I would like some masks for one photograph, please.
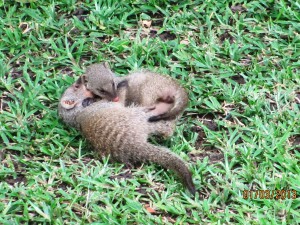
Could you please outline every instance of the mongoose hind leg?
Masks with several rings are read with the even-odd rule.
[[[166,117],[167,117],[169,111],[174,107],[175,99],[174,95],[171,94],[173,93],[166,92],[161,94],[160,95],[155,102],[156,103],[146,108],[150,111],[151,109],[152,111],[152,115],[149,119],[149,122],[157,121],[165,118]]]

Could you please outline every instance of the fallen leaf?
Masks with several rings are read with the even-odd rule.
[[[151,27],[152,21],[150,20],[143,20],[142,23],[143,26],[147,28]]]
[[[180,43],[180,44],[189,45],[190,42],[186,39],[185,40],[181,40]]]
[[[151,207],[147,204],[143,207],[148,211],[148,212],[152,214],[156,213],[156,211]]]

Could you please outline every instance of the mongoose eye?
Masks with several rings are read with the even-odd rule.
[[[103,89],[97,89],[100,93],[104,94],[108,92],[107,91]]]

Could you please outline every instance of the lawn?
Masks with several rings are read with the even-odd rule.
[[[0,218],[0,224],[297,224],[300,220],[300,8],[299,1],[271,0],[243,1],[239,0],[231,1],[152,0],[62,1],[19,1],[0,1]],[[57,115],[58,100],[65,89],[93,63],[107,60],[117,75],[123,76],[139,68],[145,68],[176,78],[188,91],[190,101],[187,109],[177,125],[175,134],[167,140],[152,138],[152,142],[166,146],[185,160],[191,168],[198,193],[193,198],[173,173],[153,164],[146,164],[130,169],[121,164],[109,162],[109,158],[100,158],[76,130],[64,125]]]

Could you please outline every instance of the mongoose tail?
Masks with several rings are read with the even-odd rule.
[[[133,159],[137,162],[152,162],[158,164],[166,169],[169,169],[173,171],[179,176],[183,183],[193,196],[194,196],[196,191],[195,186],[192,179],[192,173],[191,173],[183,160],[173,153],[168,149],[164,147],[158,146],[153,145],[147,142],[148,143],[144,143],[142,147],[137,147],[137,145],[129,146],[131,147],[128,148],[135,149],[134,153],[134,157]],[[145,150],[141,151],[141,148]]]
[[[180,87],[179,86],[177,90],[170,91],[163,94],[157,100],[157,107],[164,108],[165,108],[165,113],[159,114],[160,115],[151,116],[148,121],[150,122],[154,122],[160,120],[172,120],[174,119],[182,113],[187,106],[188,104],[188,96],[184,89]],[[169,110],[167,108],[169,107],[173,107]],[[159,110],[162,111],[164,110]]]

